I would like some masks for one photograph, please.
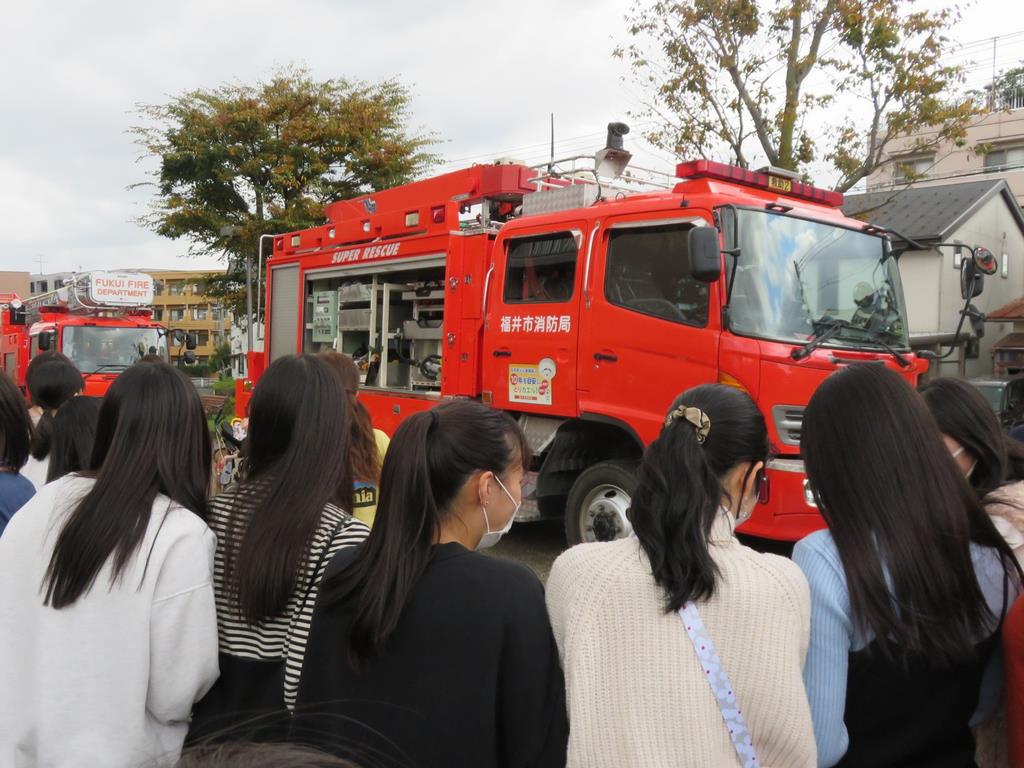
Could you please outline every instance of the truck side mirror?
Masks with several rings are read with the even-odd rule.
[[[964,258],[961,263],[961,270],[960,281],[962,298],[967,301],[983,293],[985,275],[994,275],[998,270],[998,261],[990,250],[981,246],[975,246],[971,250],[971,258]]]
[[[192,333],[185,333],[185,346],[187,350],[195,350],[197,346],[197,338],[196,334]]]
[[[979,270],[973,257],[971,258],[964,258],[961,263],[960,280],[961,297],[966,301],[978,296],[982,293],[984,285],[984,273]]]
[[[692,278],[700,282],[709,283],[716,282],[721,276],[721,253],[718,230],[714,227],[708,226],[697,226],[688,231],[688,253],[690,273]]]
[[[190,350],[185,351],[183,356],[184,360],[187,365],[195,365],[197,360],[196,355]]]
[[[985,275],[994,275],[998,269],[998,263],[996,258],[990,250],[981,246],[976,246],[972,249],[973,253],[973,260],[976,270]]]
[[[55,332],[51,330],[46,331],[42,331],[38,334],[37,341],[38,349],[41,351],[48,351],[53,347],[55,340]]]

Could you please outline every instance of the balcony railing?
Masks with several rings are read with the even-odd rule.
[[[1024,85],[996,90],[993,108],[998,111],[1007,110],[1014,110],[1024,108]]]

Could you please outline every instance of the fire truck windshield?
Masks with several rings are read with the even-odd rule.
[[[826,223],[765,211],[745,209],[730,209],[735,215],[735,245],[739,248],[729,310],[730,329],[737,334],[786,342],[805,343],[825,326],[841,324],[830,336],[829,344],[863,347],[886,345],[900,349],[909,348],[905,307],[897,260],[888,256],[888,242],[879,237]]]
[[[123,370],[147,354],[156,354],[167,360],[166,339],[156,328],[98,326],[70,326],[63,329],[62,352],[84,373]]]

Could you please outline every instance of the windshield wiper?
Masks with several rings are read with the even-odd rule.
[[[94,370],[83,372],[87,375],[103,372],[104,369],[116,369],[120,371],[127,370],[129,366],[122,364],[105,364],[97,366]]]
[[[911,365],[910,361],[903,355],[894,348],[877,336],[872,336],[869,342],[877,344],[890,354],[894,358],[901,368],[905,368]]]
[[[818,347],[835,336],[843,329],[852,326],[840,319],[825,317],[813,323],[815,330],[815,334],[812,339],[798,349],[793,349],[790,355],[793,360],[800,360],[806,358]]]
[[[853,325],[847,321],[837,318],[824,317],[814,323],[816,334],[812,339],[800,348],[792,350],[791,359],[800,360],[808,356],[819,346],[838,335],[842,330],[852,330],[867,337],[866,342],[880,346],[894,358],[901,368],[905,368],[911,365],[910,361],[903,355],[881,338],[879,333]]]

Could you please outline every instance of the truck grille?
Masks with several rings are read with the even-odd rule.
[[[802,421],[805,408],[801,406],[778,405],[773,407],[772,412],[774,422],[780,441],[787,446],[800,446]]]

